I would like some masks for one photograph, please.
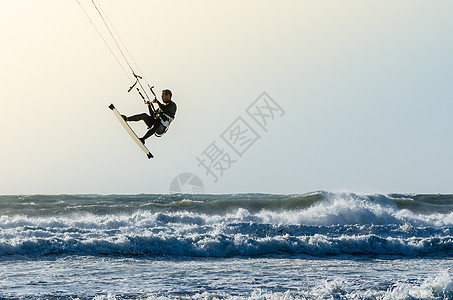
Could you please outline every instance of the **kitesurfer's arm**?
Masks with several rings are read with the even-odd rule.
[[[161,111],[166,114],[172,117],[172,119],[175,115],[176,111],[176,105],[175,103],[171,101],[165,104],[164,104],[160,102],[156,99],[155,99],[151,102],[156,103],[157,103]]]
[[[160,106],[160,108],[164,113],[173,118],[174,118],[176,111],[176,105],[172,100],[165,105]]]
[[[157,103],[160,109],[163,110],[165,109],[163,108],[167,107],[162,103],[160,102],[156,99],[155,99],[151,102],[156,103]]]

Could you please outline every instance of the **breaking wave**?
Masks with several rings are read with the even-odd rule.
[[[316,192],[302,195],[276,195],[254,194],[226,195],[122,195],[0,196],[0,257],[63,255],[172,256],[207,257],[254,257],[264,255],[306,255],[318,257],[337,255],[417,257],[422,256],[451,256],[453,252],[453,195],[359,195],[347,193]]]

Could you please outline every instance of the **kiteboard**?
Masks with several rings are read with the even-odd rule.
[[[112,103],[109,107],[113,112],[124,128],[140,148],[140,149],[144,151],[148,158],[150,159],[154,157],[150,151],[148,149],[140,140],[136,134],[123,118],[119,112],[114,106]]]

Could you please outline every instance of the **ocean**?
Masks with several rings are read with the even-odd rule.
[[[362,195],[351,193],[333,193],[322,191],[298,195],[242,194],[214,195],[207,194],[119,195],[0,195],[0,299],[453,299],[453,195],[415,194]]]

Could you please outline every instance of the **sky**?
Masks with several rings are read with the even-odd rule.
[[[178,111],[168,133],[160,138],[152,137],[145,142],[156,158],[149,160],[122,128],[107,106],[112,102],[122,114],[130,115],[145,112],[147,108],[137,93],[127,91],[132,82],[123,61],[117,62],[82,10],[81,5],[111,48],[115,49],[90,1],[62,0],[0,0],[0,105],[2,115],[0,119],[0,194],[117,194],[170,193],[179,184],[184,192],[191,192],[194,185],[206,193],[272,193],[295,194],[322,190],[336,192],[374,193],[453,193],[453,140],[450,135],[453,124],[453,1],[388,0],[364,1],[247,0],[219,1],[206,0],[178,1],[119,0],[97,1],[120,37],[144,77],[156,90],[171,89]],[[146,125],[135,122],[132,126],[139,136],[145,133]]]

